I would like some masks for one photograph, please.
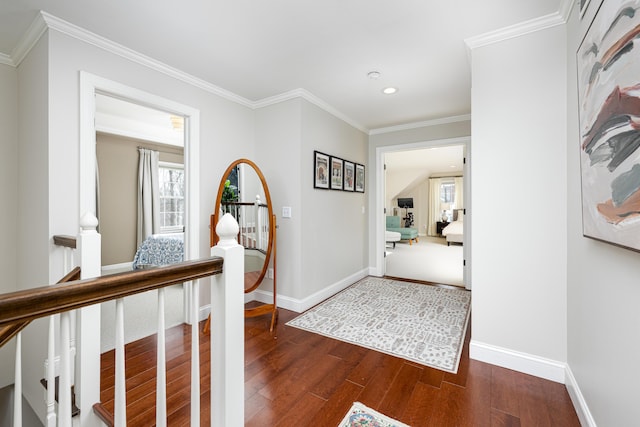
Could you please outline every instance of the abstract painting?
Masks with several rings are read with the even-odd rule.
[[[577,52],[580,150],[583,226],[584,236],[640,251],[640,34],[640,0],[604,0],[585,36]]]

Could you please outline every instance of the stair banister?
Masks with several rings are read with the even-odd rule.
[[[77,327],[76,338],[78,350],[76,357],[76,404],[80,410],[80,425],[92,427],[101,425],[93,413],[92,406],[100,400],[100,332],[101,328],[100,321],[100,304],[77,309]],[[86,211],[79,221],[80,229],[77,239],[77,249],[81,273],[81,279],[89,279],[99,277],[101,273],[101,236],[97,231],[98,221],[94,214]]]
[[[231,214],[227,213],[220,219],[215,230],[220,239],[217,245],[211,248],[211,255],[224,257],[224,273],[212,277],[211,296],[211,426],[240,427],[244,425],[244,285],[244,249],[236,240],[239,230],[238,224]]]

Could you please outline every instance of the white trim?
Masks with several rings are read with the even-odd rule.
[[[7,65],[12,67],[16,67],[16,65],[13,61],[11,57],[11,56],[8,55],[3,53],[0,53],[0,64]]]
[[[240,96],[184,72],[124,46],[56,17],[45,12],[41,11],[42,16],[48,27],[64,34],[95,46],[109,52],[149,68],[160,72],[194,86],[215,94],[229,100],[248,107],[252,107],[252,102]]]
[[[369,131],[369,135],[374,135],[387,133],[413,129],[430,126],[467,121],[471,121],[471,114],[467,114],[463,115],[459,115],[424,121],[405,124],[393,126],[382,128],[373,129]]]
[[[476,48],[518,37],[566,23],[566,17],[559,12],[555,12],[550,14],[499,29],[475,36],[464,39],[467,48],[472,50]]]
[[[585,399],[571,370],[567,364],[565,375],[565,383],[567,390],[582,426],[592,427],[596,427],[596,423],[589,409]]]
[[[20,39],[18,43],[13,50],[11,54],[12,61],[17,68],[20,64],[42,36],[47,31],[47,24],[43,18],[42,14],[38,14],[25,33]]]
[[[363,269],[303,299],[298,299],[278,294],[276,301],[278,307],[293,311],[299,313],[303,312],[327,299],[367,276],[368,269]],[[273,292],[258,289],[244,297],[246,301],[255,300],[264,303],[271,303],[273,300]]]
[[[304,89],[300,88],[293,90],[257,101],[252,104],[252,108],[255,109],[261,108],[296,98],[301,98],[315,105],[361,131],[367,133],[368,129],[364,126],[348,117],[315,95]]]
[[[469,358],[514,370],[545,379],[564,384],[565,380],[566,363],[545,358],[505,348],[471,340],[469,346]]]

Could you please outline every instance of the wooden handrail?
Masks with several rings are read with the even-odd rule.
[[[72,249],[76,249],[77,245],[76,241],[76,237],[72,236],[62,235],[55,235],[54,234],[53,239],[55,245],[60,246],[67,247]]]
[[[109,275],[91,279],[78,280],[65,283],[63,286],[46,286],[0,295],[0,327],[21,321],[26,321],[84,307],[135,294],[213,275],[222,273],[223,258],[217,257],[210,257],[201,260],[189,261],[171,265]]]
[[[0,348],[9,341],[22,330],[30,324],[30,320],[23,320],[6,324],[0,327]],[[64,283],[80,279],[80,274],[81,272],[79,267],[76,267],[72,270],[53,286],[59,286]]]

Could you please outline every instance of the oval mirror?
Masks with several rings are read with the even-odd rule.
[[[245,247],[245,293],[252,292],[262,283],[267,271],[274,244],[273,213],[270,193],[263,174],[254,162],[247,159],[240,159],[231,163],[223,175],[219,186],[211,220],[210,235],[211,246],[217,244],[218,237],[215,232],[215,227],[222,213],[231,213],[239,224],[238,243]]]

